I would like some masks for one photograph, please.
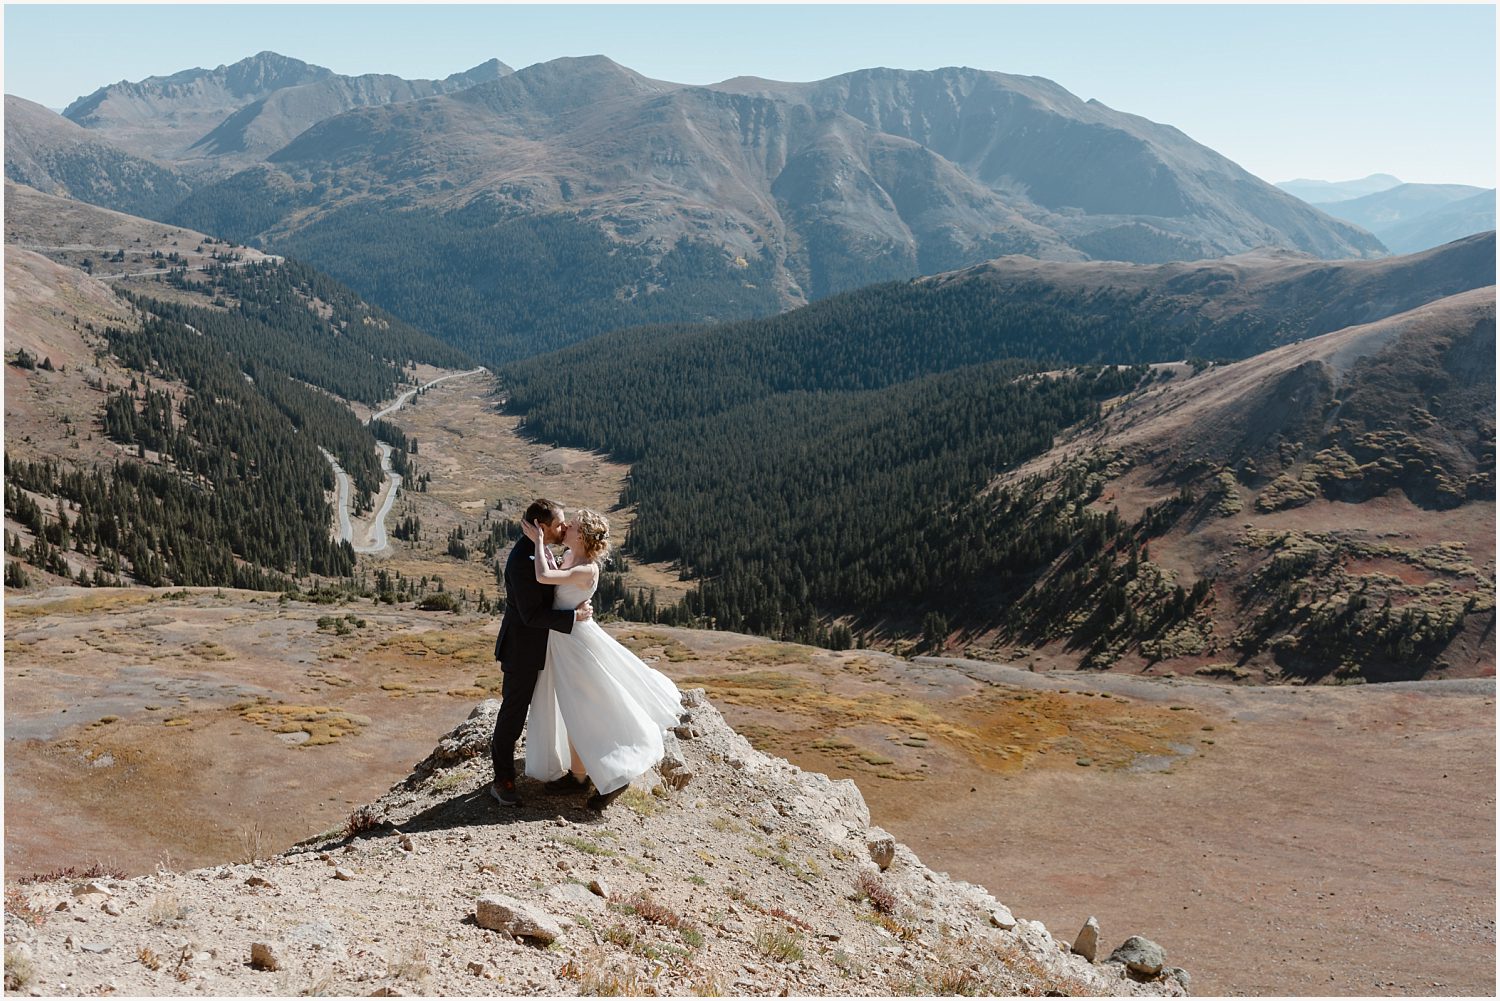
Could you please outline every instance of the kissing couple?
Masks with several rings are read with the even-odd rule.
[[[554,791],[594,790],[586,805],[601,811],[637,777],[662,760],[664,729],[676,725],[683,710],[679,691],[669,679],[644,663],[594,622],[591,602],[609,546],[609,524],[603,516],[589,509],[579,510],[570,521],[559,503],[537,498],[523,514],[522,537],[513,545],[505,563],[506,602],[494,653],[502,668],[502,699],[491,746],[495,778],[488,791],[501,806],[519,807],[514,758],[515,746],[530,713],[524,772]],[[566,547],[561,561],[555,561],[549,545]]]

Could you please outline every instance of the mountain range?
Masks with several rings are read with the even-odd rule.
[[[1096,666],[1209,655],[1228,648],[1263,672],[1320,669],[1276,653],[1278,640],[1345,646],[1368,677],[1438,670],[1453,642],[1483,647],[1470,628],[1493,599],[1414,549],[1409,555],[1448,588],[1422,619],[1348,617],[1245,638],[1263,613],[1280,628],[1314,614],[1291,590],[1332,600],[1334,567],[1292,560],[1274,609],[1215,589],[1257,587],[1254,566],[1236,575],[1192,558],[1153,562],[1177,527],[1239,504],[1273,527],[1322,532],[1349,513],[1332,506],[1401,503],[1403,524],[1440,510],[1470,569],[1486,566],[1474,526],[1493,516],[1493,333],[1494,233],[1470,236],[1418,254],[1390,256],[1361,228],[1332,220],[1168,128],[1075,98],[1046,80],[960,69],[921,73],[871,69],[805,85],[741,78],[704,88],[665,83],[596,57],[540,63],[451,93],[349,109],[315,123],[249,168],[163,173],[195,188],[158,223],[110,220],[58,227],[65,200],[10,190],[6,238],[48,255],[17,274],[32,284],[61,267],[143,277],[56,374],[17,354],[10,373],[29,390],[86,377],[101,383],[105,451],[170,452],[207,469],[238,461],[178,432],[171,401],[229,391],[248,409],[283,408],[301,482],[329,474],[299,429],[311,414],[364,495],[378,477],[363,431],[306,384],[361,406],[384,398],[416,362],[499,365],[499,403],[532,439],[604,452],[632,468],[620,502],[631,510],[630,555],[677,571],[693,588],[677,607],[616,590],[607,597],[632,613],[821,643],[1037,644]],[[266,59],[100,92],[69,110],[95,130],[15,100],[16,164],[57,188],[82,187],[65,152],[86,149],[123,179],[155,162],[95,138],[139,110],[136,137],[175,100],[187,109],[246,102],[178,144],[185,159],[239,156],[314,89],[347,93],[349,82],[303,64]],[[1163,416],[1149,455],[1078,447],[1026,480],[1002,479],[1060,446],[1149,413]],[[143,393],[74,366],[103,352],[154,385]],[[227,537],[192,561],[191,579],[207,580],[246,544]],[[178,579],[149,540],[105,571],[142,563],[146,579]],[[42,497],[84,489],[30,465],[14,475]],[[1193,410],[1194,395],[1228,381],[1241,389],[1219,411]],[[245,431],[213,408],[192,411],[209,437]],[[263,565],[281,575],[301,571],[306,559],[282,546]],[[1147,260],[1087,259],[1127,232],[1151,239],[1109,245]],[[224,237],[272,249],[294,260],[245,259]],[[1073,592],[1105,611],[1073,622]],[[342,574],[350,555],[320,554],[318,566]],[[1197,629],[1202,645],[1175,646],[1164,637]],[[1365,198],[1425,198],[1398,185]],[[1166,245],[1207,259],[1156,260]],[[27,509],[27,525],[46,535],[45,516]]]
[[[1144,262],[1218,257],[1271,246],[1332,258],[1380,256],[1386,249],[1369,233],[1310,208],[1173,128],[1078,98],[1046,79],[954,67],[930,72],[869,69],[806,84],[737,77],[705,88],[653,80],[600,56],[552,60],[512,73],[496,61],[442,81],[351,78],[268,52],[239,63],[103,88],[65,109],[66,118],[133,156],[154,158],[196,190],[169,213],[169,221],[305,257],[387,307],[491,362],[529,354],[628,323],[736,318],[772,312],[872,282],[940,272],[1011,253],[1052,260],[1114,259]],[[509,245],[550,260],[541,278],[503,258]],[[500,261],[494,268],[465,267],[475,257]]]
[[[1374,234],[1393,252],[1403,254],[1429,249],[1495,227],[1495,190],[1466,185],[1403,183],[1389,175],[1375,175],[1358,182],[1330,182],[1298,181],[1281,183],[1278,187],[1304,198],[1327,214],[1362,227]]]
[[[135,82],[124,81],[103,87],[65,107],[62,116],[128,151],[165,162],[189,173],[222,173],[238,165],[262,160],[312,124],[350,109],[411,100],[453,92],[509,74],[511,69],[495,59],[441,80],[406,80],[387,74],[344,75],[269,51],[210,71],[197,68]]]
[[[1277,187],[1311,204],[1318,205],[1352,199],[1388,190],[1404,183],[1393,175],[1378,173],[1359,179],[1344,181],[1332,181],[1302,178],[1276,183]]]

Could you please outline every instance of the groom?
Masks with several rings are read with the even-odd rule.
[[[489,788],[490,795],[503,806],[519,807],[514,761],[515,745],[522,731],[539,673],[545,665],[549,630],[570,633],[575,623],[592,618],[592,604],[586,601],[575,610],[552,609],[555,587],[537,581],[532,563],[533,559],[551,559],[543,543],[560,544],[566,527],[564,510],[556,502],[538,498],[525,510],[522,525],[541,524],[543,539],[538,542],[525,530],[508,555],[504,572],[506,602],[494,653],[502,668],[502,700],[492,740],[492,758],[495,778]]]

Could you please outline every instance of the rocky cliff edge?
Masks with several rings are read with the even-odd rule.
[[[405,780],[376,802],[354,811],[344,829],[326,832],[274,857],[257,859],[249,832],[245,863],[127,879],[81,874],[6,886],[6,991],[42,995],[794,995],[1186,995],[1188,979],[1147,940],[1131,937],[1107,954],[1091,919],[1072,943],[1056,941],[1042,924],[1017,918],[985,889],[930,870],[906,847],[875,827],[855,783],[809,772],[754,750],[697,690],[685,693],[683,722],[668,738],[666,758],[600,814],[585,809],[583,793],[552,793],[523,780],[524,806],[502,809],[488,797],[490,735],[498,702],[482,702]]]

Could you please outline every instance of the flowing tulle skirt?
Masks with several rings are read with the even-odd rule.
[[[570,768],[569,739],[597,789],[604,794],[622,787],[658,763],[663,755],[663,731],[678,722],[682,709],[679,692],[669,678],[649,667],[591,620],[578,623],[570,634],[554,632],[549,636],[546,667],[540,674],[530,707],[525,748],[525,773],[543,782],[562,777]]]

